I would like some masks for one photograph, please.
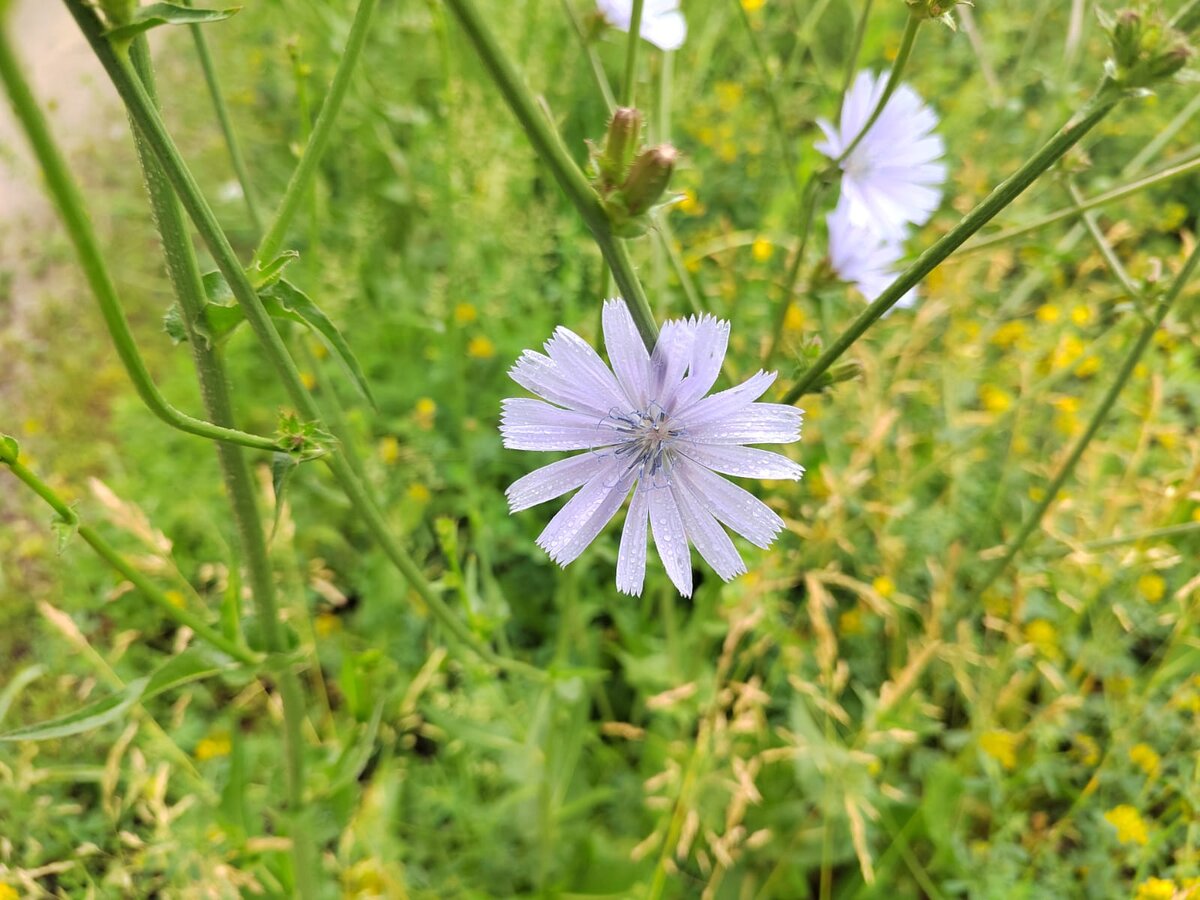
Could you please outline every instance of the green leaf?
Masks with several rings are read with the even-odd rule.
[[[158,2],[138,8],[129,23],[107,30],[106,35],[114,41],[127,41],[139,34],[155,27],[163,25],[198,25],[227,19],[239,11],[241,7],[233,7],[222,9],[198,9],[176,3]]]
[[[272,540],[278,526],[284,505],[287,487],[292,474],[299,465],[299,461],[297,457],[289,453],[275,452],[272,457],[272,476],[275,501],[274,508],[274,517],[271,534]]]
[[[289,250],[282,253],[266,264],[256,263],[247,273],[251,278],[252,283],[256,290],[261,290],[275,283],[280,279],[285,268],[299,257],[299,253],[294,250]]]
[[[68,543],[78,530],[79,524],[78,520],[68,521],[57,516],[51,524],[51,529],[55,535],[57,540],[57,553],[61,555],[66,549]]]
[[[0,694],[0,722],[3,721],[13,703],[26,686],[45,673],[45,667],[39,664],[33,664],[22,669],[13,676]]]
[[[304,292],[282,278],[260,293],[272,314],[302,322],[320,336],[343,367],[362,396],[375,409],[376,404],[362,369],[345,339],[329,319]],[[280,313],[273,311],[270,300],[276,302],[282,309]]]
[[[66,715],[0,734],[0,742],[43,741],[66,737],[90,731],[119,720],[136,704],[186,684],[238,668],[227,662],[215,662],[204,652],[192,649],[171,658],[150,675],[128,683],[124,689]]]

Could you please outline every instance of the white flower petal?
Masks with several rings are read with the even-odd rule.
[[[544,451],[586,449],[608,446],[618,442],[619,436],[612,428],[605,425],[594,414],[562,409],[539,400],[527,398],[510,398],[504,400],[500,431],[504,438],[504,446],[508,448]]]
[[[612,518],[629,492],[634,477],[623,461],[613,458],[585,484],[551,520],[536,541],[555,562],[564,567],[579,556]]]
[[[681,451],[687,458],[715,472],[740,477],[781,480],[799,480],[804,473],[804,468],[781,454],[739,445],[728,446],[712,444],[691,443],[682,445]]]
[[[688,428],[681,437],[685,446],[692,443],[725,445],[734,444],[789,443],[799,440],[803,411],[791,406],[771,403],[754,403],[735,413],[712,422]]]
[[[690,552],[681,514],[671,491],[668,487],[655,487],[648,484],[646,491],[648,495],[650,524],[656,548],[668,575],[682,596],[690,598],[692,591],[692,574]]]
[[[677,480],[670,488],[680,512],[686,533],[701,555],[725,582],[746,572],[745,564],[730,538],[718,522],[691,494],[688,488]]]
[[[616,575],[616,584],[618,591],[639,597],[642,593],[647,556],[648,506],[648,492],[644,480],[639,482],[633,493],[622,532],[619,548]]]
[[[678,410],[683,410],[706,394],[714,385],[720,373],[726,353],[730,328],[729,323],[711,316],[703,316],[694,324],[694,337],[691,347],[691,356],[688,366],[688,374],[674,394],[669,405]]]
[[[694,318],[668,321],[662,327],[650,362],[651,376],[651,393],[665,409],[672,407],[669,398],[675,394],[689,365],[696,336],[695,330],[696,322]]]
[[[585,453],[554,462],[533,471],[514,482],[506,491],[510,512],[520,511],[558,497],[577,488],[595,476],[610,463],[611,452]]]
[[[592,347],[580,337],[570,330],[560,326],[546,345],[546,351],[567,379],[594,398],[592,404],[604,410],[617,406],[624,412],[632,409],[612,372]]]
[[[719,521],[760,548],[768,548],[785,523],[767,506],[747,491],[718,475],[689,461],[682,461],[675,467],[675,474],[709,512]]]
[[[684,42],[687,33],[686,22],[679,8],[679,0],[645,0],[639,32],[641,37],[665,51],[677,50]],[[597,0],[597,6],[603,16],[613,27],[628,32],[632,18],[632,0]]]
[[[602,321],[606,349],[616,376],[626,396],[635,408],[644,410],[650,398],[650,356],[624,301],[619,298],[604,302]]]
[[[599,418],[608,414],[607,398],[593,396],[583,385],[549,357],[535,351],[526,350],[509,371],[510,377],[523,387],[542,398],[565,407],[589,413]]]

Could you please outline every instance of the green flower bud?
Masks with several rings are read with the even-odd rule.
[[[619,107],[614,112],[610,120],[603,152],[596,159],[598,172],[605,185],[614,186],[622,184],[638,151],[643,121],[641,113],[636,109],[628,107]]]
[[[627,177],[621,188],[621,193],[627,215],[638,216],[649,211],[659,200],[667,189],[671,176],[679,158],[679,152],[668,143],[643,150],[634,161]]]
[[[905,0],[911,15],[921,18],[938,19],[952,29],[957,28],[950,12],[956,5],[974,5],[968,0]]]
[[[1145,90],[1171,77],[1187,64],[1193,52],[1183,34],[1169,25],[1159,13],[1147,14],[1135,9],[1124,9],[1112,16],[1101,16],[1101,23],[1109,37],[1112,55],[1106,66],[1107,73],[1117,86],[1129,90]]]
[[[16,462],[19,456],[19,446],[17,441],[9,435],[4,434],[0,434],[0,463],[9,464]]]

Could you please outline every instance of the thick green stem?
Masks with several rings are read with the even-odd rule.
[[[459,21],[541,160],[548,167],[592,234],[614,276],[617,286],[627,303],[644,342],[651,351],[657,340],[657,328],[645,294],[623,242],[612,233],[608,217],[599,198],[548,122],[513,65],[500,48],[472,0],[445,0]]]
[[[89,526],[81,524],[77,513],[40,478],[17,459],[0,459],[16,477],[48,505],[65,525],[76,529],[79,535],[97,554],[126,579],[147,599],[151,601],[166,616],[177,624],[190,629],[201,639],[232,658],[249,665],[258,665],[263,659],[251,650],[232,641],[185,607],[179,606],[158,589],[110,545],[102,536]]]
[[[3,26],[0,21],[0,73],[15,113],[29,140],[43,173],[47,187],[77,254],[86,279],[97,302],[118,354],[141,399],[152,413],[173,428],[202,437],[270,451],[283,449],[269,438],[249,434],[193,418],[171,406],[155,385],[134,341],[78,188],[20,69]]]
[[[997,233],[963,247],[959,255],[971,253],[998,245],[1053,224],[1076,217],[1080,212],[1089,211],[1135,194],[1144,189],[1200,169],[1200,156],[1174,166],[1169,167],[1144,178],[1105,192],[1067,208],[1062,209],[1035,220],[1029,224]]]
[[[136,76],[103,37],[103,27],[85,0],[64,0],[125,103],[127,108],[208,248],[299,412],[309,420],[319,419],[319,410],[302,382],[291,357],[208,204]],[[421,573],[418,566],[390,533],[379,510],[340,453],[327,453],[324,460],[375,539],[439,621],[455,637],[488,663],[538,679],[545,678],[539,670],[519,662],[500,658],[460,622]]]
[[[135,142],[165,254],[168,273],[181,310],[208,415],[215,422],[231,428],[235,422],[227,375],[218,350],[205,339],[198,328],[203,316],[205,297],[201,274],[180,204],[158,161],[140,133],[135,129]],[[246,566],[264,645],[271,654],[286,650],[279,618],[274,579],[262,525],[254,477],[243,450],[235,445],[217,444],[217,452],[237,530],[242,557]],[[305,714],[304,695],[296,672],[288,665],[279,671],[278,680],[284,713],[284,748],[288,809],[291,818],[292,850],[297,895],[304,898],[314,897],[317,883],[316,851],[308,829],[304,798],[304,772],[302,724]],[[140,35],[132,44],[132,62],[151,102],[157,102],[152,66],[145,37]]]
[[[1084,432],[1077,441],[1045,490],[1045,495],[1032,513],[1023,522],[1016,536],[1008,543],[1005,553],[992,566],[976,589],[973,596],[980,597],[997,579],[1018,554],[1030,536],[1035,531],[1092,440],[1102,426],[1156,332],[1161,325],[1174,302],[1190,279],[1200,259],[1200,244],[1192,252],[1167,294],[1162,300],[1154,317],[1146,322]]]
[[[251,225],[256,236],[262,234],[262,221],[254,189],[239,142],[237,138],[204,32],[204,25],[191,25],[190,29],[207,88],[211,98],[236,177],[241,189]]]
[[[632,107],[634,103],[637,71],[636,66],[638,49],[641,41],[640,33],[643,16],[644,0],[632,0],[631,14],[627,38],[627,43],[624,76],[622,91],[621,105],[625,107]]]
[[[821,375],[912,288],[1000,211],[1009,204],[1108,114],[1123,95],[1106,80],[1097,91],[1071,119],[1039,151],[999,185],[953,229],[923,252],[820,356],[785,396],[784,403],[794,403],[818,382]]]
[[[836,161],[839,165],[850,156],[881,115],[888,101],[900,83],[903,72],[911,55],[922,19],[915,15],[910,15],[903,34],[900,48],[894,61],[884,90],[866,122],[852,141],[843,151]]]
[[[360,0],[344,52],[301,158],[290,179],[279,207],[255,254],[253,264],[266,264],[276,256],[284,244],[287,231],[316,175],[318,166],[328,146],[336,119],[344,101],[357,62],[361,56],[372,16],[379,0]]]

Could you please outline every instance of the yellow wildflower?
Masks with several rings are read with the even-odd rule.
[[[326,359],[329,354],[328,348],[324,342],[319,340],[314,339],[309,342],[313,354],[317,359],[322,360]]]
[[[805,324],[805,317],[803,311],[793,303],[789,307],[785,316],[784,325],[784,330],[794,332],[801,331]]]
[[[428,487],[422,483],[414,482],[407,488],[406,493],[409,499],[419,504],[424,504],[429,502],[432,497],[432,493]]]
[[[464,302],[456,305],[454,311],[454,320],[458,325],[467,324],[476,321],[478,314],[476,308],[473,304]]]
[[[301,381],[306,390],[312,391],[316,387],[317,383],[315,375],[308,371],[302,371],[300,374]]]
[[[840,614],[838,621],[838,630],[842,635],[849,636],[854,636],[861,635],[865,632],[862,611],[856,606]]]
[[[1073,323],[1079,326],[1087,325],[1092,320],[1092,312],[1086,305],[1075,305],[1071,311],[1071,319]]]
[[[741,4],[744,10],[748,13],[754,13],[760,10],[765,4],[766,0],[741,0]]]
[[[0,884],[0,900],[19,900],[19,896],[14,888],[5,884]]]
[[[1016,752],[1021,742],[1021,735],[1002,730],[992,730],[983,734],[980,739],[980,748],[984,753],[997,761],[1007,770],[1016,768],[1017,760]]]
[[[722,81],[715,84],[715,91],[718,107],[724,112],[729,112],[733,110],[741,103],[744,91],[741,85],[735,82]]]
[[[476,359],[490,359],[495,355],[496,351],[494,343],[487,336],[477,335],[468,342],[467,351],[467,355]]]
[[[1129,759],[1151,778],[1156,777],[1160,771],[1161,761],[1159,754],[1148,744],[1143,742],[1137,744],[1129,750]]]
[[[221,732],[209,736],[199,741],[196,747],[195,754],[196,759],[202,762],[221,757],[228,756],[232,750],[232,743],[228,734]]]
[[[1075,373],[1078,377],[1087,378],[1096,374],[1101,369],[1101,362],[1099,358],[1093,355],[1085,358],[1075,369]]]
[[[1079,361],[1086,351],[1086,346],[1078,336],[1071,334],[1062,336],[1051,355],[1050,364],[1052,369],[1057,370],[1069,368]]]
[[[431,398],[423,397],[416,402],[414,409],[414,418],[418,426],[424,430],[428,430],[432,429],[437,408],[437,404]]]
[[[171,604],[177,608],[183,609],[188,605],[183,594],[177,590],[172,589],[166,591],[164,595]]]
[[[721,141],[721,143],[717,150],[718,157],[722,162],[729,163],[736,161],[738,154],[738,149],[736,144],[732,140]]]
[[[1136,585],[1138,594],[1149,603],[1156,604],[1162,600],[1166,591],[1166,584],[1164,579],[1156,573],[1146,573],[1139,578]]]
[[[697,216],[703,214],[704,208],[699,202],[696,194],[694,190],[690,188],[684,188],[682,191],[682,196],[677,205],[680,211],[688,215],[692,215]]]
[[[991,338],[991,343],[997,347],[1005,348],[1026,343],[1028,330],[1024,321],[1014,320],[1001,325],[994,333]]]
[[[1036,314],[1038,321],[1048,324],[1056,322],[1060,319],[1061,313],[1058,307],[1052,304],[1044,304],[1037,309]]]
[[[1025,625],[1024,634],[1027,641],[1035,647],[1039,654],[1050,659],[1057,659],[1061,655],[1058,645],[1059,636],[1056,627],[1046,619],[1039,618],[1031,621]]]
[[[331,612],[323,612],[316,617],[314,624],[314,630],[319,637],[327,637],[342,629],[342,622],[340,618]]]
[[[1012,405],[1012,397],[1006,391],[993,385],[983,385],[979,391],[979,400],[987,411],[997,414],[1007,411]]]
[[[1104,813],[1104,819],[1116,829],[1118,842],[1123,843],[1135,843],[1143,846],[1149,843],[1149,838],[1146,826],[1138,811],[1132,805],[1122,804]]]
[[[377,446],[377,452],[380,459],[385,465],[393,465],[400,459],[400,444],[396,437],[388,435],[380,439]]]
[[[1135,900],[1172,900],[1179,889],[1173,880],[1151,877],[1138,886],[1135,896]]]
[[[1074,747],[1074,754],[1083,765],[1091,767],[1097,765],[1100,760],[1100,749],[1098,744],[1092,736],[1082,732],[1074,735],[1073,739]]]
[[[758,237],[754,241],[751,247],[751,252],[754,259],[759,262],[765,262],[770,259],[773,254],[774,248],[771,242],[764,237]]]
[[[876,577],[872,583],[872,587],[878,594],[886,599],[894,595],[896,590],[896,585],[890,577],[885,575]]]

